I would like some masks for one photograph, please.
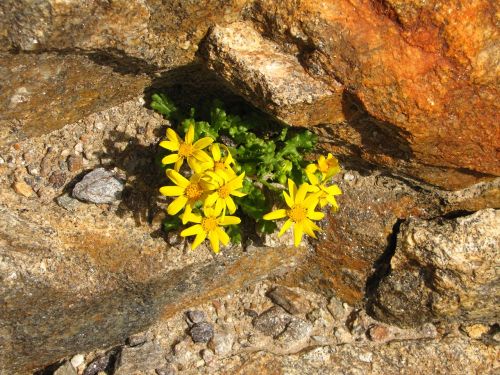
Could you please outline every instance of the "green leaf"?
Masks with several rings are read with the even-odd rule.
[[[167,217],[163,222],[163,229],[166,233],[177,230],[181,227],[182,223],[180,219],[176,216],[167,216]]]
[[[153,94],[151,98],[152,100],[151,104],[151,108],[159,113],[164,115],[169,120],[173,115],[173,114],[177,112],[177,108],[174,104],[166,95],[160,93],[158,94]]]
[[[238,244],[242,242],[242,237],[241,228],[237,225],[230,225],[225,227],[226,232],[230,238],[232,244]]]

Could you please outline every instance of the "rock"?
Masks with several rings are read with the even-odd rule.
[[[214,353],[212,350],[208,349],[203,349],[201,353],[202,358],[207,366],[214,362]]]
[[[62,187],[65,183],[67,178],[66,173],[58,171],[54,171],[50,176],[49,179],[49,183],[51,184],[53,188],[58,189]]]
[[[180,365],[181,368],[187,368],[192,364],[199,359],[199,355],[195,354],[196,349],[194,348],[191,340],[185,340],[181,341],[175,345],[173,350],[174,356],[174,362]]]
[[[133,347],[143,344],[151,338],[148,332],[142,332],[130,336],[127,338],[126,343],[128,346]]]
[[[489,332],[490,328],[489,326],[481,324],[472,324],[474,325],[470,325],[462,326],[460,327],[462,331],[466,333],[470,338],[476,339],[480,339],[481,337]]]
[[[71,172],[76,172],[80,171],[83,167],[83,159],[81,156],[71,155],[73,156],[69,156],[67,161],[68,169]]]
[[[308,340],[311,334],[313,327],[311,323],[305,320],[296,317],[292,317],[291,321],[287,326],[284,332],[279,335],[276,340],[281,347],[286,350],[291,350],[296,347],[300,347],[304,345]]]
[[[155,371],[157,375],[176,375],[177,373],[176,369],[171,365],[170,364],[166,366],[161,368],[162,369],[156,369]]]
[[[487,209],[468,216],[446,220],[440,219],[427,221],[416,219],[410,219],[402,225],[398,236],[395,254],[391,260],[391,273],[381,280],[374,296],[372,308],[377,318],[386,322],[408,326],[416,326],[428,322],[438,321],[480,323],[496,323],[498,308],[496,301],[498,296],[497,279],[497,270],[500,266],[500,210]]]
[[[85,359],[84,355],[80,354],[77,354],[72,357],[70,361],[72,365],[75,369],[79,367],[80,365],[84,364],[85,360]]]
[[[77,375],[77,372],[71,363],[72,362],[66,361],[54,372],[54,374],[52,375]]]
[[[354,339],[352,335],[350,334],[348,330],[342,327],[338,327],[334,328],[334,335],[336,339],[338,344],[349,343],[353,341]]]
[[[262,313],[257,317],[253,319],[253,323],[254,327],[265,335],[270,336],[276,337],[285,330],[286,327],[293,317],[287,313],[284,309],[278,306],[274,306]]]
[[[206,321],[206,317],[204,312],[199,310],[191,310],[186,313],[186,319],[189,325],[194,325],[192,324],[200,323]]]
[[[67,194],[65,194],[56,198],[56,201],[59,206],[69,211],[75,211],[80,204],[81,203],[77,199],[73,198]]]
[[[236,92],[241,94],[256,106],[273,115],[280,120],[291,125],[306,126],[342,121],[344,119],[342,104],[342,89],[340,84],[326,85],[322,82],[311,78],[304,69],[299,60],[293,56],[282,52],[277,44],[263,38],[249,23],[238,22],[225,27],[215,26],[207,38],[204,50],[204,54],[209,68],[213,70],[230,84]]]
[[[223,357],[231,353],[233,345],[235,339],[234,335],[228,332],[215,332],[213,336],[208,345],[210,349],[214,351],[216,355]]]
[[[329,302],[327,306],[328,310],[336,321],[341,321],[345,319],[347,315],[348,311],[344,308],[343,304],[340,300],[335,297],[332,297]]]
[[[85,175],[81,181],[77,183],[73,189],[72,195],[77,198],[83,201],[100,204],[105,203],[112,203],[117,200],[121,199],[121,194],[124,188],[123,182],[114,177],[112,172],[107,171],[103,168],[98,168]]]
[[[464,0],[444,4],[437,9],[434,2],[404,2],[397,0],[384,1],[380,8],[377,2],[355,3],[348,1],[337,1],[327,6],[323,2],[305,1],[299,4],[290,0],[276,2],[265,0],[258,0],[250,7],[248,16],[261,33],[287,50],[301,57],[301,64],[311,76],[335,88],[339,81],[346,89],[342,98],[347,122],[318,127],[318,132],[326,138],[324,146],[335,153],[358,157],[368,161],[448,189],[456,189],[471,185],[490,175],[500,175],[497,151],[499,146],[498,101],[498,89],[495,66],[498,52],[492,45],[491,36],[496,27],[490,15],[495,13],[495,5],[487,0],[468,1]],[[242,32],[240,46],[253,41]]]
[[[378,324],[369,328],[368,333],[367,331],[368,336],[372,341],[379,342],[383,342],[388,341],[388,340],[390,336],[390,330],[387,326]]]
[[[35,194],[34,193],[31,187],[26,182],[22,181],[18,181],[13,183],[12,187],[16,193],[23,196],[27,198],[31,197]]]
[[[147,342],[142,345],[133,347],[123,347],[118,356],[115,366],[114,375],[128,375],[155,370],[157,368],[161,368],[166,365],[165,353],[159,345],[153,342]]]
[[[270,299],[276,304],[280,306],[288,312],[288,313],[296,315],[297,314],[305,314],[309,309],[309,302],[304,297],[290,289],[282,286],[278,286],[272,290],[267,294]]]
[[[95,375],[104,370],[110,366],[111,359],[115,352],[108,352],[108,353],[93,360],[85,369],[83,373],[83,375]]]
[[[206,343],[210,341],[214,334],[213,327],[210,323],[206,322],[199,322],[201,323],[196,323],[192,325],[189,332],[192,338],[195,343]]]

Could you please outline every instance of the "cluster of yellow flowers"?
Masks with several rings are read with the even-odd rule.
[[[281,236],[293,225],[294,245],[299,246],[304,233],[316,239],[315,231],[321,230],[313,221],[322,220],[325,213],[314,211],[318,205],[322,208],[330,204],[335,211],[339,208],[335,198],[336,195],[342,194],[341,190],[336,184],[332,185],[327,185],[332,177],[341,171],[337,159],[330,154],[326,158],[321,155],[315,164],[309,164],[306,168],[306,174],[309,180],[310,184],[304,183],[298,187],[292,180],[288,179],[288,192],[282,192],[288,209],[278,209],[263,216],[264,220],[274,220],[288,218],[283,225],[278,235]]]
[[[194,142],[195,134],[194,128],[191,124],[183,141],[173,129],[167,129],[167,140],[161,142],[160,146],[172,152],[161,160],[164,165],[174,164],[174,169],[167,169],[166,174],[175,185],[160,187],[160,194],[171,197],[176,197],[167,208],[168,214],[175,215],[184,210],[180,217],[184,225],[190,222],[194,224],[181,232],[181,236],[196,236],[192,244],[192,249],[196,248],[208,237],[214,252],[219,252],[221,242],[224,246],[229,243],[229,237],[222,227],[228,225],[238,224],[242,221],[237,216],[227,216],[226,211],[232,214],[236,211],[237,207],[232,197],[242,197],[246,195],[240,191],[243,185],[244,173],[237,175],[231,167],[235,163],[227,147],[213,142],[213,138],[205,137]],[[178,172],[186,161],[192,172],[189,180]],[[202,216],[193,212],[193,208],[198,203],[202,203]],[[211,157],[203,150],[209,147]]]
[[[227,245],[230,239],[223,226],[240,224],[241,220],[238,216],[231,216],[238,208],[232,197],[243,197],[247,195],[241,191],[246,173],[237,174],[233,169],[235,162],[227,146],[216,143],[208,136],[195,141],[195,129],[191,124],[183,140],[173,129],[167,129],[167,140],[160,142],[160,146],[172,152],[161,160],[164,165],[174,164],[174,168],[166,169],[166,175],[175,185],[160,187],[160,193],[166,196],[175,198],[167,207],[168,215],[178,215],[184,224],[191,223],[195,224],[181,231],[181,237],[196,236],[192,244],[193,250],[208,238],[214,252],[219,253],[220,243]],[[322,208],[329,204],[335,210],[339,209],[335,197],[342,193],[337,185],[328,185],[332,177],[341,171],[336,158],[329,153],[327,157],[320,156],[316,163],[308,165],[305,170],[309,183],[303,183],[298,188],[294,181],[288,178],[288,192],[282,192],[288,209],[279,209],[262,216],[266,221],[287,218],[279,233],[279,237],[293,226],[295,246],[299,246],[304,233],[316,239],[315,232],[321,230],[313,221],[321,220],[324,216],[323,212],[315,211],[317,205]],[[186,178],[179,172],[186,161],[191,170],[190,177]],[[196,206],[201,209],[192,211]],[[210,155],[205,150],[209,151]]]

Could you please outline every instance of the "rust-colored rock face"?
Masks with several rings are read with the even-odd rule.
[[[266,35],[284,45],[291,46],[302,56],[302,61],[309,73],[321,80],[335,84],[338,80],[345,85],[346,90],[354,95],[361,110],[368,115],[369,127],[386,135],[377,148],[370,145],[371,133],[363,132],[363,137],[368,138],[360,144],[362,156],[373,162],[402,170],[420,179],[452,190],[475,182],[483,175],[500,175],[499,151],[500,131],[497,115],[499,110],[498,102],[499,36],[495,21],[496,8],[493,2],[484,0],[470,1],[444,1],[418,2],[354,0],[322,1],[275,1],[262,0],[256,2],[250,16]],[[333,135],[351,144],[350,138],[345,138],[332,127]],[[395,146],[404,153],[403,157],[390,152]],[[388,152],[379,152],[388,148]]]

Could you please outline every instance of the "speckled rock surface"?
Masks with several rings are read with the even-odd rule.
[[[234,91],[240,94],[259,108],[273,115],[280,120],[288,124],[298,126],[312,126],[325,123],[335,123],[344,120],[342,101],[342,86],[338,84],[329,86],[307,74],[297,58],[281,51],[279,45],[263,38],[250,24],[240,22],[231,24],[227,27],[217,27],[213,28],[207,38],[204,52],[208,66],[232,86]]]
[[[373,309],[379,319],[408,326],[415,326],[427,321],[450,321],[496,323],[499,317],[498,302],[500,295],[499,285],[500,275],[500,210],[489,209],[467,216],[450,220],[427,220],[411,219],[401,226],[394,257],[390,261],[391,270],[388,276],[382,279],[377,289]]]

